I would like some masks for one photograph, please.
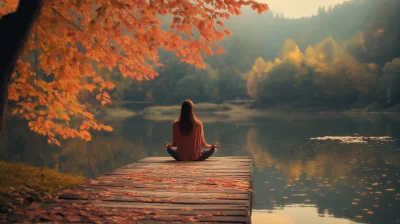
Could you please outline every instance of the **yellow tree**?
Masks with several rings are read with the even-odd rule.
[[[223,52],[217,42],[231,33],[224,28],[223,19],[229,19],[231,15],[239,15],[243,6],[248,5],[259,13],[268,10],[268,6],[251,0],[44,0],[40,14],[33,26],[32,31],[21,56],[15,67],[8,90],[8,99],[17,102],[12,112],[26,119],[31,130],[48,137],[48,142],[59,145],[58,137],[67,138],[79,137],[86,140],[91,140],[90,130],[112,130],[112,128],[98,122],[86,106],[79,101],[78,94],[83,91],[90,91],[103,106],[112,102],[107,91],[114,88],[114,84],[97,75],[94,68],[118,68],[122,75],[140,80],[152,78],[158,74],[153,70],[154,66],[163,66],[158,60],[158,50],[163,49],[175,52],[176,56],[181,58],[182,62],[205,68],[201,54],[211,55]],[[1,0],[0,5],[0,16],[15,11],[19,2],[15,0]],[[168,17],[172,20],[168,29],[162,29],[161,19]],[[72,118],[80,122],[69,122]]]
[[[263,75],[264,74],[272,69],[273,65],[270,61],[266,62],[260,57],[258,57],[255,62],[253,67],[251,71],[248,72],[247,87],[247,92],[249,96],[253,98],[257,98],[259,91],[259,86],[261,79]]]

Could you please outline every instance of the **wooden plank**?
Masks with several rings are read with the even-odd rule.
[[[100,200],[104,202],[106,201],[125,202],[156,202],[160,203],[181,204],[228,204],[243,205],[248,206],[248,202],[247,198],[237,199],[231,199],[209,198],[201,198],[201,199],[193,197],[179,197],[179,194],[172,197],[150,197],[130,196],[112,195],[114,194],[104,196],[103,198],[98,198],[99,194],[88,194],[84,195],[74,194],[63,194],[59,196],[60,199],[73,200],[81,200],[96,199]]]
[[[181,173],[176,173],[172,176],[168,173],[161,173],[157,175],[157,177],[164,178],[183,178],[187,177],[200,179],[198,178],[205,178],[214,177],[218,178],[229,177],[245,177],[250,178],[249,173],[232,173],[230,172],[222,173],[205,172],[199,173],[189,173],[179,172]],[[139,174],[141,172],[113,172],[98,178],[104,178],[108,176],[110,176],[110,178],[117,177],[121,177],[121,178],[130,174],[131,175]]]
[[[195,217],[195,218],[193,222],[231,222],[242,223],[247,221],[247,217],[239,216],[234,216],[236,217],[230,216],[222,216],[200,217],[192,215]],[[181,221],[182,219],[180,215],[179,216],[171,217],[167,217],[159,216],[155,218],[152,216],[145,217],[144,220],[149,220],[164,221],[168,222]]]
[[[228,173],[244,173],[248,174],[251,172],[238,169],[226,168],[216,169],[209,168],[205,169],[201,169],[189,171],[195,174],[208,173],[221,173],[219,174]],[[124,170],[120,169],[122,170],[117,170],[114,172],[144,172],[148,171],[154,173],[154,172],[158,172],[162,174],[164,173],[164,174],[179,173],[188,173],[181,170],[174,170],[176,171],[168,170],[169,171],[162,170],[156,171],[158,170],[146,169],[133,169],[135,170],[129,169]],[[249,169],[252,167],[248,167],[246,168],[241,168],[244,169]]]
[[[247,211],[243,211],[235,209],[231,210],[226,210],[222,211],[222,209],[209,210],[193,209],[189,209],[185,208],[187,209],[167,209],[165,210],[161,209],[161,211],[168,211],[168,214],[177,215],[181,215],[202,214],[206,214],[208,213],[217,216],[245,216],[247,215]],[[52,203],[42,204],[39,206],[41,209],[50,210],[55,208],[53,207],[59,206],[61,211],[69,207],[65,206],[70,204],[70,202],[68,201],[64,201],[64,203],[50,204]],[[127,210],[131,212],[138,212],[136,211],[132,211],[128,209],[130,208],[118,208],[122,210]],[[32,210],[32,207],[28,209]]]
[[[234,188],[234,185],[244,185],[249,186],[249,178],[246,179],[233,177],[231,178],[219,178],[189,179],[185,180],[180,179],[158,178],[150,177],[149,176],[147,180],[146,177],[140,177],[136,179],[111,178],[111,176],[108,178],[100,178],[94,182],[93,181],[86,184],[95,185],[103,184],[110,185],[117,185],[115,184],[135,186],[140,185],[151,185],[163,187],[170,187],[172,188],[176,186],[186,186],[190,188],[194,187],[207,188],[212,188],[216,186],[223,188],[227,188],[230,189]],[[223,186],[229,183],[233,186]]]
[[[193,166],[195,165],[189,166],[181,166],[167,167],[158,165],[150,165],[146,163],[146,165],[138,166],[129,166],[123,167],[117,170],[133,169],[134,170],[145,170],[154,171],[169,172],[173,171],[178,172],[186,170],[186,171],[189,170],[193,172],[199,172],[205,170],[219,170],[224,171],[228,169],[230,169],[240,171],[244,171],[243,169],[252,167],[250,166],[233,166],[235,165],[223,166],[214,165],[210,164],[209,166]]]
[[[222,185],[224,183],[230,182],[240,184],[246,183],[250,181],[250,177],[242,176],[232,176],[214,177],[210,176],[206,177],[196,178],[196,180],[192,180],[196,177],[185,176],[181,177],[168,178],[170,177],[148,177],[148,180],[144,177],[137,177],[133,176],[131,177],[127,176],[115,175],[109,175],[111,176],[98,178],[96,181],[100,183],[115,183],[131,185],[134,181],[134,185],[143,184],[152,184],[156,183],[159,185],[166,185],[170,186],[173,182],[175,186],[178,185],[187,185],[191,184],[193,186],[198,186],[214,185],[210,187],[218,184]],[[164,184],[159,184],[160,181]],[[234,181],[230,181],[234,179]]]
[[[210,192],[205,193],[179,192],[160,192],[148,191],[126,190],[122,190],[114,191],[114,188],[109,194],[120,195],[127,195],[137,197],[163,198],[169,198],[173,197],[197,199],[199,198],[204,199],[233,199],[231,200],[243,199],[247,200],[248,198],[247,193],[238,194],[214,193],[208,193]],[[101,196],[99,195],[106,190],[103,189],[95,191],[88,191],[76,189],[73,191],[66,191],[60,194],[59,198],[67,197],[72,198],[85,198],[85,194],[89,197]]]
[[[168,157],[149,157],[132,164],[127,165],[94,180],[89,181],[74,189],[64,191],[58,195],[58,199],[50,200],[36,208],[31,208],[30,212],[36,209],[43,209],[49,212],[56,211],[63,211],[67,215],[83,209],[85,213],[92,217],[105,212],[109,215],[116,215],[115,220],[123,220],[125,214],[130,214],[130,217],[136,217],[140,223],[164,223],[175,222],[186,223],[201,222],[224,223],[250,223],[251,218],[252,200],[251,188],[252,184],[252,163],[250,157],[214,157],[205,161],[185,162],[178,162]]]
[[[226,166],[235,164],[237,165],[241,165],[246,166],[249,161],[241,160],[231,161],[227,160],[215,161],[199,161],[193,162],[177,161],[170,159],[172,160],[159,161],[155,160],[151,161],[139,161],[135,164],[131,164],[130,166],[142,166],[146,165],[161,166],[171,166],[171,165],[179,167],[180,166],[198,166],[217,165],[222,165],[220,166],[226,165]],[[224,163],[229,162],[229,165]]]
[[[160,166],[151,166],[129,167],[125,167],[117,170],[123,171],[130,170],[132,170],[137,172],[141,172],[148,171],[153,173],[156,172],[166,173],[177,172],[186,172],[191,171],[189,172],[197,173],[207,171],[211,171],[215,172],[219,171],[224,172],[228,171],[235,172],[242,172],[249,173],[249,168],[250,170],[251,166],[215,166],[211,165],[206,167],[194,166],[190,167],[188,166],[184,167],[180,167],[168,168]],[[246,170],[247,172],[244,171]]]
[[[98,186],[106,188],[115,187],[121,187],[133,189],[138,188],[138,189],[143,188],[148,189],[153,191],[157,191],[162,190],[179,192],[183,191],[194,192],[194,191],[201,192],[212,192],[217,193],[221,192],[228,193],[240,193],[247,192],[244,190],[230,190],[230,188],[226,187],[225,188],[219,187],[210,188],[204,187],[183,186],[163,185],[157,185],[153,184],[153,185],[149,184],[143,185],[136,185],[132,184],[132,185],[121,184],[115,183],[117,184],[98,184],[90,186],[86,185],[82,186],[84,187],[88,187],[89,188],[93,186]]]
[[[116,171],[105,175],[100,177],[105,177],[109,176],[118,175],[127,177],[130,176],[132,177],[137,176],[155,177],[166,178],[192,177],[196,179],[205,177],[210,178],[210,177],[221,178],[231,178],[237,176],[241,176],[250,178],[250,172],[235,172],[231,171],[227,172],[212,171],[204,172],[172,172],[160,172],[156,174],[156,172],[150,172],[146,173],[145,171],[135,172],[137,171],[129,172],[131,171],[126,172],[122,171]]]
[[[251,160],[251,158],[247,156],[225,156],[223,157],[212,157],[208,159],[205,161],[199,161],[201,162],[216,161],[227,160],[231,161],[240,160]],[[165,161],[174,160],[170,157],[147,157],[143,159],[138,162],[149,161]]]
[[[198,198],[199,200],[204,199],[211,198],[218,199],[216,198],[223,199],[247,199],[248,196],[246,191],[241,191],[240,193],[234,192],[236,193],[226,193],[222,192],[218,193],[208,192],[195,192],[191,191],[187,192],[169,191],[153,191],[147,190],[141,191],[137,189],[130,190],[124,189],[116,189],[112,188],[106,189],[90,189],[79,188],[69,191],[65,191],[59,194],[59,197],[66,195],[75,195],[79,196],[83,198],[91,196],[102,196],[108,195],[106,196],[115,195],[124,195],[136,197],[151,197],[155,198],[162,197],[170,198],[179,196],[181,198]]]
[[[178,167],[183,166],[189,167],[190,166],[200,166],[215,165],[219,165],[223,166],[224,165],[226,166],[235,164],[239,166],[244,165],[242,166],[246,166],[246,163],[248,163],[248,161],[228,161],[208,162],[209,163],[203,162],[206,164],[199,164],[204,161],[193,162],[189,162],[170,160],[166,160],[168,161],[152,161],[140,162],[140,161],[134,166],[140,166],[140,165],[144,166],[148,165],[149,166],[153,165],[154,166],[169,166],[173,165]],[[222,163],[227,162],[232,163],[230,164],[224,164]]]
[[[139,214],[142,215],[144,210],[146,215],[141,219],[140,223],[145,223],[146,220],[171,222],[172,221],[181,221],[187,217],[191,217],[196,218],[195,221],[198,222],[219,222],[244,223],[247,219],[246,215],[243,211],[233,210],[228,210],[224,212],[219,210],[196,210],[184,209],[186,210],[178,209],[172,209],[168,208],[163,210],[164,209],[155,210],[132,208],[137,206],[122,207],[108,206],[109,205],[103,206],[99,204],[100,206],[93,207],[94,209],[97,207],[112,208],[114,211],[117,207],[118,210],[124,210],[131,215]],[[55,206],[59,206],[60,211],[66,210],[71,208],[64,205],[54,204],[45,204],[40,208],[46,211],[53,210]],[[90,210],[84,212],[88,214],[92,213]],[[129,210],[131,209],[137,209],[135,210]]]
[[[178,167],[205,167],[214,166],[229,167],[233,167],[250,166],[250,161],[225,161],[205,162],[200,161],[198,162],[180,162],[172,160],[169,162],[161,162],[155,161],[139,162],[135,163],[126,165],[127,168],[134,167],[147,167],[152,166],[157,167],[172,168],[174,169]]]
[[[113,195],[109,197],[111,198],[103,199],[104,202],[116,201],[114,202],[156,202],[160,203],[179,204],[184,205],[188,204],[192,205],[197,204],[223,205],[229,204],[232,205],[239,205],[248,206],[248,200],[246,199],[239,200],[219,199],[187,198],[171,197],[173,198],[152,198],[140,197],[118,196],[113,196]]]
[[[179,209],[183,210],[187,209],[212,210],[218,210],[222,211],[225,209],[238,211],[239,210],[245,210],[247,211],[248,206],[242,205],[223,205],[225,206],[219,205],[208,205],[198,204],[184,205],[180,204],[160,203],[138,203],[140,202],[135,203],[113,202],[97,202],[93,205],[101,207],[124,208],[144,208],[153,209],[174,210]]]
[[[248,193],[242,190],[238,190],[212,189],[205,189],[201,190],[197,189],[196,190],[184,189],[164,188],[160,188],[155,191],[155,189],[151,189],[144,187],[136,187],[128,185],[117,186],[113,185],[80,185],[82,186],[75,188],[78,189],[84,189],[90,191],[90,190],[105,189],[110,189],[111,186],[113,190],[114,189],[129,189],[137,191],[154,192],[180,192],[184,193],[188,192],[193,193],[191,192],[204,193],[215,193],[234,194],[248,194]]]
[[[250,160],[242,159],[221,159],[215,160],[215,159],[203,161],[175,161],[174,159],[170,158],[153,159],[149,158],[142,160],[138,161],[135,165],[140,165],[144,163],[152,163],[156,162],[161,165],[170,165],[170,163],[175,164],[178,166],[187,166],[195,164],[197,165],[214,164],[224,164],[224,162],[228,162],[237,164],[237,163],[242,164],[252,161],[249,159]]]

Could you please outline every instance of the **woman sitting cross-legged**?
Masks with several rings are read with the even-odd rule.
[[[178,120],[174,121],[172,131],[172,144],[166,141],[165,146],[167,147],[167,151],[175,160],[182,161],[201,161],[205,160],[215,153],[217,146],[218,148],[220,143],[216,142],[211,145],[207,144],[204,138],[204,134],[202,122],[194,115],[194,104],[189,100],[185,100],[182,104],[180,116]],[[176,147],[176,150],[172,149],[172,147]]]

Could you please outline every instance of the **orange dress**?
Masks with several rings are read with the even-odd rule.
[[[171,147],[176,147],[176,153],[181,161],[194,161],[198,159],[201,155],[201,148],[211,148],[211,145],[207,144],[204,138],[203,126],[201,121],[196,121],[192,131],[189,135],[181,135],[179,125],[179,121],[174,121],[172,131],[172,142]]]

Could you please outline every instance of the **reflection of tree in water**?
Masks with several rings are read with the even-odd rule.
[[[142,158],[146,157],[147,153],[144,149],[142,142],[129,138],[124,137],[123,133],[124,125],[123,121],[110,122],[114,129],[113,133],[107,133],[103,132],[95,133],[91,141],[87,142],[80,139],[71,139],[61,142],[61,148],[47,144],[46,139],[30,131],[21,121],[15,120],[9,121],[8,129],[0,140],[0,159],[6,161],[23,162],[27,164],[44,167],[54,168],[64,172],[93,177],[109,172],[126,164],[134,162]]]
[[[94,139],[90,142],[86,142],[79,140],[69,140],[61,152],[57,156],[59,157],[54,160],[58,161],[57,167],[63,171],[93,177],[112,171],[122,166],[136,161],[147,156],[143,149],[143,145],[139,145],[128,141],[118,135],[115,136],[102,136]]]
[[[393,223],[400,219],[400,214],[396,213],[400,208],[399,176],[400,167],[392,162],[398,161],[399,155],[391,143],[351,144],[340,144],[336,142],[314,142],[302,140],[284,142],[278,139],[259,134],[259,129],[253,127],[247,134],[248,149],[252,156],[257,170],[254,175],[255,197],[255,209],[264,208],[271,209],[292,204],[316,204],[319,214],[329,214],[339,217],[347,218],[370,223]]]

